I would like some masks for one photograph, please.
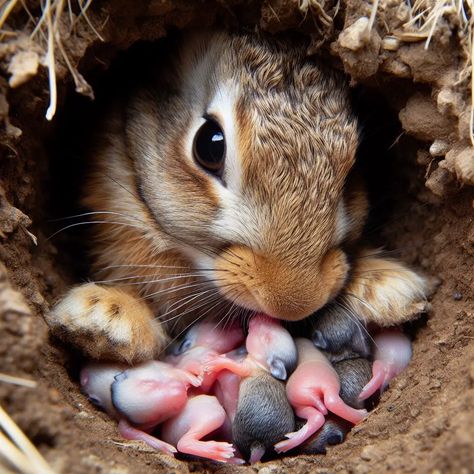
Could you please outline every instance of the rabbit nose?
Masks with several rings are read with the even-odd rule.
[[[295,321],[302,319],[312,314],[324,305],[328,300],[328,293],[325,289],[319,290],[303,283],[294,286],[287,283],[283,286],[268,283],[264,283],[254,291],[254,295],[257,301],[267,314],[275,318],[286,320]]]
[[[348,267],[344,254],[339,251],[330,251],[315,265],[308,264],[308,258],[303,258],[298,262],[294,262],[290,265],[286,264],[280,259],[259,254],[245,246],[234,245],[221,256],[216,258],[215,266],[219,276],[218,286],[222,286],[224,295],[228,294],[227,288],[233,287],[234,291],[231,295],[236,303],[248,308],[263,312],[275,318],[293,321],[303,319],[316,311],[327,303],[341,288],[347,275]]]

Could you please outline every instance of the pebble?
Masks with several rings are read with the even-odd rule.
[[[86,412],[87,411],[81,411],[75,414],[75,418],[80,419],[91,419],[95,418],[94,414]]]
[[[364,447],[361,453],[361,458],[366,461],[373,461],[371,460],[377,461],[381,460],[383,457],[379,451],[375,446],[371,445]]]
[[[338,41],[342,47],[350,50],[355,51],[361,49],[364,45],[368,43],[370,36],[370,31],[368,30],[369,20],[367,17],[361,17],[355,22],[344,30],[343,30],[339,36]]]
[[[462,293],[458,292],[454,292],[452,295],[453,300],[458,301],[462,300],[463,296]]]
[[[258,470],[258,474],[274,474],[280,472],[281,472],[281,470],[279,466],[274,464],[272,465],[268,465]]]
[[[389,51],[395,51],[399,48],[400,44],[400,42],[396,37],[390,36],[386,36],[382,41],[382,48]]]

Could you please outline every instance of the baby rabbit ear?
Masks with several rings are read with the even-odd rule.
[[[286,381],[287,377],[287,372],[284,361],[278,357],[272,356],[267,360],[270,372],[272,376],[279,380]]]
[[[322,332],[319,330],[315,330],[313,333],[312,337],[312,341],[313,343],[318,349],[325,350],[328,348],[328,343]]]
[[[127,371],[123,371],[115,375],[114,380],[117,382],[122,382],[122,381],[127,379],[128,377]],[[113,383],[115,383],[114,381]]]

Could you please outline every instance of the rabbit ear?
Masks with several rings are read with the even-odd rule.
[[[128,377],[128,373],[127,375],[126,371],[124,371],[119,373],[114,377],[114,381],[119,382],[121,382],[127,379]]]
[[[315,330],[312,336],[312,340],[315,346],[319,349],[324,350],[328,348],[328,343],[322,332],[319,330]]]
[[[284,361],[278,357],[272,356],[268,359],[268,365],[272,376],[279,380],[286,381],[287,377],[287,372]]]

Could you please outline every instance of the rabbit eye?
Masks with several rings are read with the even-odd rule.
[[[205,116],[206,122],[200,127],[195,136],[193,146],[193,152],[194,158],[198,164],[206,170],[218,176],[221,174],[224,165],[226,148],[224,133],[222,129],[216,121]]]

